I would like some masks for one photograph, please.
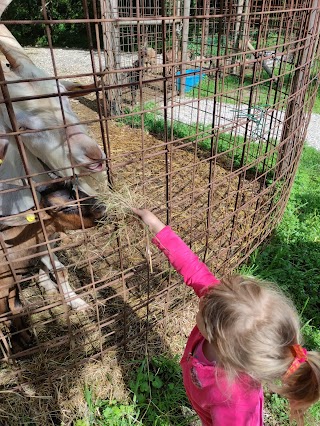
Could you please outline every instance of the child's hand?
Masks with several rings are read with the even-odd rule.
[[[152,231],[155,235],[156,234],[162,230],[166,225],[159,219],[153,213],[146,209],[139,209],[133,208],[132,211],[141,218],[144,223],[149,226],[151,233]]]

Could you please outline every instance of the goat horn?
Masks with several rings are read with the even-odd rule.
[[[10,65],[13,69],[17,69],[20,66],[27,63],[35,67],[33,63],[30,59],[25,53],[22,47],[19,43],[11,33],[6,27],[5,25],[1,24],[0,27],[0,51],[4,54]],[[0,16],[1,18],[4,11],[13,0],[0,0]]]
[[[1,17],[4,11],[12,1],[13,0],[0,0],[0,17]]]
[[[5,56],[12,68],[16,69],[23,65],[27,63],[35,67],[33,63],[30,59],[25,53],[22,47],[11,33],[4,24],[0,24],[0,50]]]

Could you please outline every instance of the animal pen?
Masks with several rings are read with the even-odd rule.
[[[5,36],[0,31],[1,69],[1,139],[10,141],[1,152],[2,232],[23,225],[21,233],[8,240],[1,236],[2,264],[21,295],[22,308],[16,312],[7,300],[2,302],[0,343],[2,357],[9,365],[4,364],[1,376],[1,388],[7,391],[26,390],[25,386],[50,381],[87,360],[98,360],[111,350],[122,351],[130,357],[143,357],[150,330],[162,323],[164,331],[173,318],[188,307],[192,295],[164,259],[152,246],[149,235],[133,215],[110,209],[109,202],[117,193],[121,202],[152,209],[180,235],[209,267],[220,277],[240,266],[271,233],[283,214],[301,154],[312,108],[318,88],[319,68],[319,2],[315,0],[243,0],[222,2],[216,1],[175,0],[171,1],[83,0],[82,15],[76,19],[56,19],[51,2],[38,2],[37,17],[24,20],[12,13],[15,0],[1,19],[10,32],[26,26],[42,27],[48,44],[46,60],[38,63],[37,49],[25,49],[37,69],[45,69],[43,74],[19,76],[13,64],[14,51],[5,48]],[[70,206],[70,197],[65,206],[42,203],[44,180],[46,185],[67,181],[73,192],[72,204],[80,207],[91,196],[106,204],[106,218],[88,230],[83,222],[78,229],[49,236],[41,212],[49,213],[51,217]],[[75,132],[67,133],[66,96],[72,96],[70,102],[75,117],[69,127],[80,123],[88,128],[90,137],[103,151],[104,170],[87,167],[85,173],[77,161],[68,162],[78,145],[71,142]],[[58,56],[53,35],[58,25],[85,28],[87,39],[86,63],[80,59],[68,70]],[[57,129],[68,134],[64,152],[67,163],[53,166],[54,149],[39,161],[30,143],[45,131],[48,137]],[[62,115],[49,126],[31,127],[24,120],[24,109],[33,102],[41,108],[48,99],[56,101]],[[14,261],[11,256],[16,244],[36,225],[41,241],[33,240],[32,256],[20,249],[29,266],[21,275],[19,268],[19,250]],[[39,264],[44,251],[49,258],[50,280],[59,292],[44,292]],[[12,319],[25,317],[33,340],[26,345],[13,345],[26,330],[12,326]],[[16,93],[19,82],[32,83],[35,88],[40,81],[52,82],[52,90]],[[71,287],[87,309],[73,309],[70,293],[62,293],[66,273]],[[10,167],[10,178],[2,172],[11,148],[17,159]],[[29,195],[25,210],[19,203],[27,190]],[[15,209],[8,204],[8,194],[14,193]],[[109,186],[96,190],[96,181]],[[96,165],[98,158],[91,157],[91,163]]]

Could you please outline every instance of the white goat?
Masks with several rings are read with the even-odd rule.
[[[23,260],[27,256],[39,254],[42,265],[39,280],[41,285],[49,292],[58,287],[49,277],[50,270],[55,269],[57,278],[68,304],[74,309],[85,308],[87,304],[76,296],[69,284],[65,268],[55,256],[50,256],[46,251],[44,236],[36,219],[36,223],[29,224],[26,220],[29,210],[33,213],[35,204],[43,207],[47,199],[42,192],[32,191],[28,184],[25,167],[20,155],[21,147],[30,176],[36,185],[50,180],[53,171],[56,176],[68,178],[74,175],[79,175],[77,185],[82,196],[95,195],[97,187],[105,181],[104,167],[105,155],[97,143],[89,137],[84,126],[80,125],[77,117],[71,108],[68,98],[62,94],[74,88],[73,84],[59,82],[55,78],[51,79],[30,60],[20,45],[5,26],[0,24],[0,50],[5,58],[1,61],[2,79],[6,82],[0,84],[0,155],[2,162],[0,169],[0,210],[2,264],[0,289],[4,291],[0,305],[1,313],[9,303],[12,313],[14,304],[10,306],[11,294],[15,300],[17,278],[30,263]],[[48,235],[51,239],[55,232],[70,229],[78,229],[82,223],[79,217],[76,225],[65,220],[66,213],[70,219],[70,208],[59,208],[49,216],[45,215],[44,224]],[[83,226],[93,226],[95,217],[102,214],[100,209],[93,211],[92,203],[88,203],[91,210],[91,222]],[[0,0],[0,17],[5,9],[12,0]],[[44,249],[34,248],[35,240],[39,241]],[[15,138],[16,131],[21,133],[20,144]],[[55,200],[55,206],[68,198],[65,194],[60,201]],[[86,216],[81,205],[81,217],[86,220]]]
[[[74,174],[80,175],[78,183],[80,188],[90,195],[95,195],[97,187],[106,179],[104,173],[96,173],[93,177],[91,172],[101,172],[104,168],[105,155],[97,143],[89,137],[84,126],[79,124],[79,119],[71,108],[68,98],[61,95],[75,86],[71,83],[63,84],[54,78],[48,80],[48,75],[38,68],[25,53],[22,47],[7,28],[0,24],[0,50],[6,59],[6,63],[1,63],[6,85],[1,87],[0,102],[0,137],[6,144],[15,144],[15,138],[11,131],[21,131],[21,138],[23,145],[28,152],[27,159],[33,164],[29,169],[31,173],[37,173],[46,169],[53,171],[59,176],[68,177]],[[23,176],[25,170],[19,170],[20,176],[15,168],[0,166],[0,180],[10,179]],[[5,102],[6,86],[11,100],[16,123],[11,122]],[[0,0],[0,16],[9,4],[12,0]],[[18,149],[9,152],[15,155],[7,161],[12,164],[16,162]],[[28,201],[28,207],[34,206],[32,196]],[[0,214],[3,214],[0,206]]]

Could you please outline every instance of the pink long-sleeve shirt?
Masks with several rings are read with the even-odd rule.
[[[190,402],[200,418],[204,426],[263,426],[263,393],[261,385],[257,383],[248,375],[242,374],[231,383],[227,378],[224,370],[214,364],[210,365],[201,363],[194,355],[194,351],[204,339],[196,325],[190,334],[181,362],[184,385]],[[186,284],[193,288],[198,297],[204,295],[209,286],[217,286],[220,282],[198,258],[182,240],[174,233],[170,227],[166,226],[153,238],[153,242],[166,256],[176,271],[182,275]]]

